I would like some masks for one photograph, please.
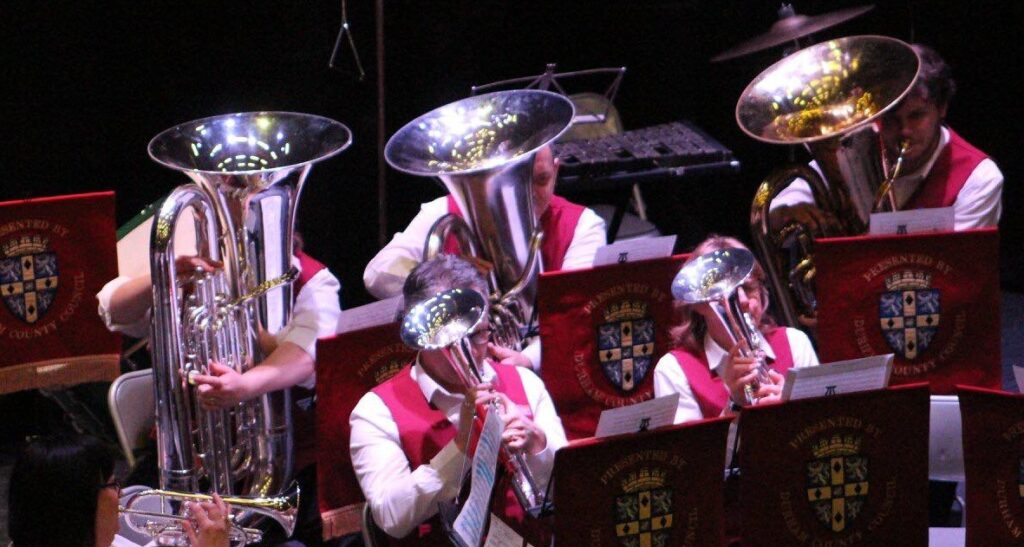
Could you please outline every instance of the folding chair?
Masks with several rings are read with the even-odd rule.
[[[113,381],[108,392],[108,405],[120,444],[130,468],[134,467],[136,462],[134,450],[142,446],[155,422],[155,410],[152,369],[144,369],[123,374]]]

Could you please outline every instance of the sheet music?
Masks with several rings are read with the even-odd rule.
[[[490,520],[490,526],[484,547],[523,547],[524,543],[524,538],[517,533],[502,520],[492,513]]]
[[[339,334],[389,323],[395,321],[402,296],[394,297],[353,308],[342,310],[335,332]]]
[[[893,353],[825,364],[815,367],[793,368],[788,371],[782,396],[782,400],[786,401],[880,389],[887,387],[892,366]]]
[[[1024,366],[1014,365],[1012,368],[1019,392],[1024,393]]]
[[[679,394],[675,393],[639,403],[622,407],[604,410],[600,416],[595,437],[605,437],[622,434],[639,432],[654,429],[672,424],[678,404]]]
[[[480,436],[473,459],[470,495],[454,523],[453,529],[466,546],[479,546],[489,515],[488,507],[495,482],[498,451],[501,445],[501,435],[503,431],[503,424],[497,412],[488,412]]]
[[[937,232],[954,231],[954,217],[953,206],[944,208],[931,208],[900,211],[885,213],[875,213],[870,216],[869,235],[906,234],[928,232]]]
[[[669,235],[652,238],[640,238],[612,243],[598,248],[592,265],[596,267],[609,264],[633,262],[671,256],[676,240],[676,235]]]

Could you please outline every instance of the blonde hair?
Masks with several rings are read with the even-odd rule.
[[[696,305],[676,300],[674,304],[674,313],[677,318],[677,324],[669,330],[673,347],[682,348],[694,353],[703,351],[704,347],[703,341],[707,331],[707,325],[705,319],[696,309]],[[743,243],[732,237],[713,234],[695,247],[687,263],[704,254],[719,250],[734,248],[749,250]],[[763,309],[767,310],[769,303],[769,297],[764,270],[756,259],[750,279],[758,281],[760,287],[759,294]],[[763,333],[775,327],[775,322],[768,314],[764,313],[758,326]]]

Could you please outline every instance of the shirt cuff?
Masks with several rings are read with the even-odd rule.
[[[542,355],[541,350],[541,344],[539,336],[531,341],[520,353],[530,361],[532,370],[539,375],[541,366],[541,359]]]

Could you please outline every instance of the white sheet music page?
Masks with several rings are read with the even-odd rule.
[[[676,235],[634,239],[612,243],[598,248],[592,266],[597,266],[638,261],[671,256],[676,240]]]
[[[1024,393],[1024,366],[1014,365],[1012,368],[1019,392]]]
[[[639,403],[622,407],[604,410],[600,416],[598,425],[594,437],[605,437],[629,433],[635,433],[654,429],[672,424],[678,404],[679,394],[675,393]]]
[[[881,389],[888,386],[893,360],[893,353],[819,365],[815,367],[793,368],[787,372],[782,398],[785,401]]]
[[[954,231],[954,211],[952,206],[943,208],[930,208],[881,213],[875,213],[871,215],[869,233],[871,235],[906,234],[929,232],[939,232]]]
[[[484,547],[523,547],[524,543],[524,538],[517,533],[502,520],[492,513],[490,521],[490,525]]]
[[[389,323],[395,321],[401,299],[401,295],[353,308],[342,310],[335,332],[339,334]]]
[[[483,531],[487,524],[489,514],[488,507],[495,482],[498,451],[501,445],[501,435],[504,429],[501,419],[496,412],[488,412],[476,448],[472,464],[471,488],[469,496],[453,525],[454,531],[467,546],[478,546],[483,536]]]

